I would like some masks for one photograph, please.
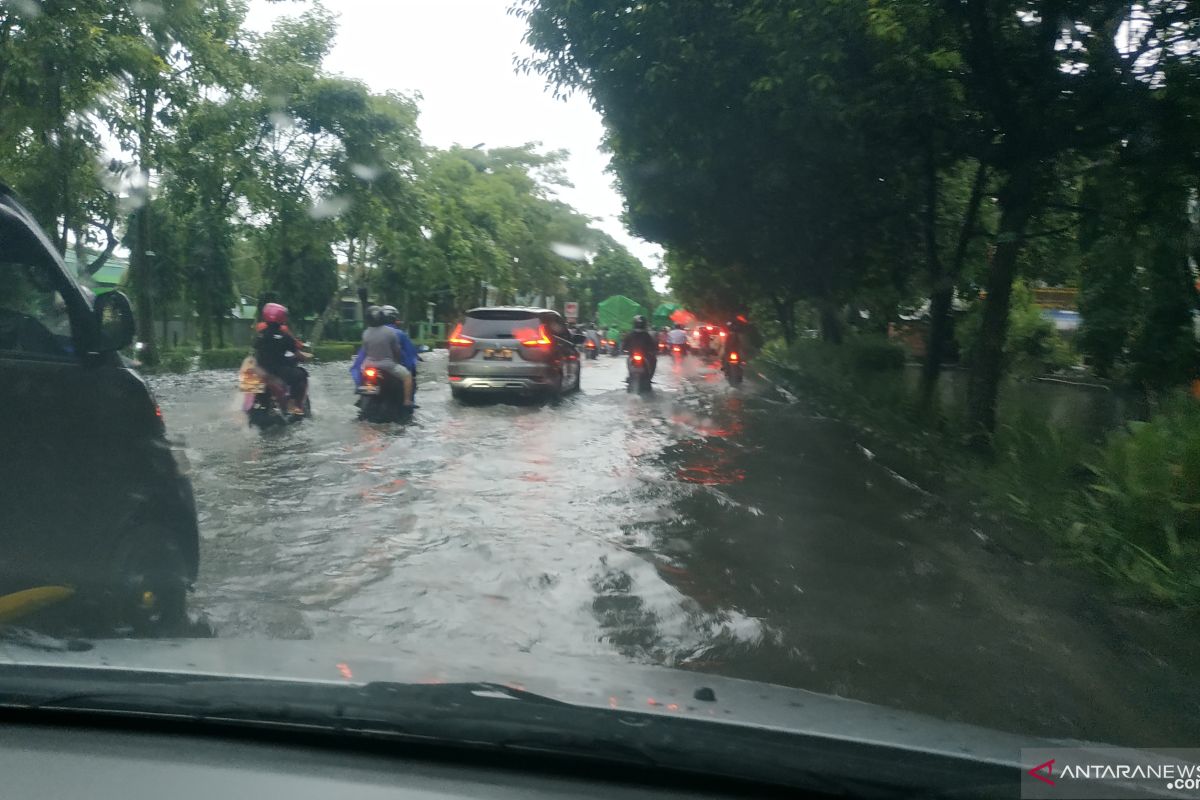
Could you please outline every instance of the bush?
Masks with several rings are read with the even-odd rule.
[[[855,337],[847,340],[843,346],[850,365],[858,369],[870,371],[894,370],[903,368],[907,359],[905,350],[899,345],[885,339],[873,337]]]
[[[1035,305],[1032,290],[1022,282],[1013,286],[1005,348],[1010,373],[1016,376],[1031,376],[1064,369],[1076,363],[1077,359],[1050,321],[1043,317],[1041,309]],[[976,302],[956,325],[956,338],[963,356],[963,364],[969,365],[982,323],[983,302]]]
[[[238,369],[249,352],[248,348],[240,347],[234,348],[219,348],[202,351],[200,355],[200,364],[202,369]]]
[[[160,353],[159,362],[155,371],[165,373],[186,373],[192,370],[195,353],[190,349],[177,349],[173,350],[165,350]]]
[[[1094,465],[1088,466],[1094,479],[1070,508],[1068,535],[1073,546],[1112,577],[1131,582],[1158,599],[1192,605],[1200,602],[1200,406],[1191,398],[1181,397],[1166,406],[1148,422],[1130,423],[1127,430],[1111,435]]]
[[[341,343],[331,342],[317,345],[312,348],[312,352],[318,361],[345,361],[352,360],[359,346],[357,343]]]

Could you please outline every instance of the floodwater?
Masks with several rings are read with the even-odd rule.
[[[313,419],[284,430],[263,433],[246,427],[231,371],[154,379],[171,437],[186,443],[200,512],[201,574],[190,604],[220,637],[349,640],[456,651],[467,660],[484,645],[533,653],[549,662],[561,655],[651,663],[794,686],[1019,733],[1147,745],[1200,741],[1193,638],[1165,615],[1110,605],[1087,576],[1024,560],[1003,545],[1003,536],[944,504],[878,462],[844,426],[811,413],[786,392],[753,373],[740,389],[729,388],[719,371],[693,360],[660,363],[654,393],[643,397],[625,392],[623,358],[585,361],[581,393],[554,404],[462,404],[449,398],[444,352],[426,355],[412,424],[371,425],[357,421],[346,364],[317,365],[312,374]]]

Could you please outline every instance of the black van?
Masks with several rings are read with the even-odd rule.
[[[198,569],[198,529],[191,485],[167,440],[161,413],[143,379],[126,365],[118,351],[131,344],[135,332],[129,299],[115,290],[93,299],[72,278],[42,230],[6,187],[0,186],[0,599],[54,595],[74,595],[66,607],[99,612],[99,620],[147,633],[171,630],[184,621],[186,592]]]

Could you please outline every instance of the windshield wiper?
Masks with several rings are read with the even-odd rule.
[[[1015,765],[900,748],[875,742],[847,740],[763,727],[575,704],[496,683],[453,683],[449,684],[313,682],[88,668],[0,665],[0,707],[42,713],[66,712],[182,720],[219,725],[260,726],[359,735],[417,744],[457,745],[513,753],[587,759],[831,793],[868,797],[925,796],[989,796],[1018,789],[1019,771]]]

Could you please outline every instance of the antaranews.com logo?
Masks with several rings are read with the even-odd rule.
[[[1052,799],[1077,800],[1116,798],[1196,798],[1200,800],[1200,749],[1175,748],[1155,750],[1107,747],[1081,748],[1030,748],[1021,750],[1021,797],[1030,800]]]

